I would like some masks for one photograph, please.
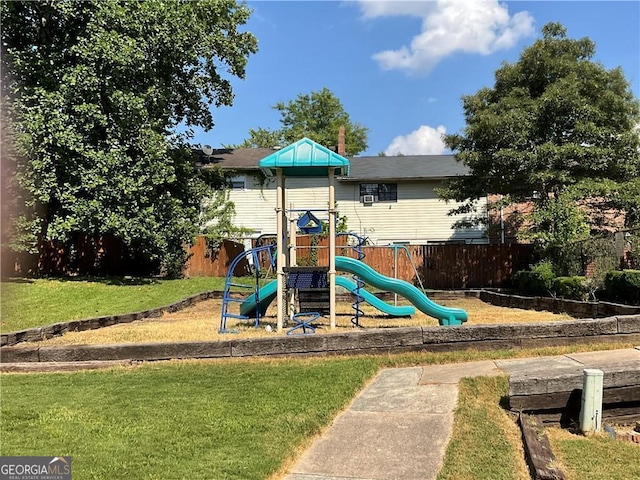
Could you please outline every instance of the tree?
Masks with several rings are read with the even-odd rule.
[[[281,130],[272,130],[259,127],[258,129],[249,129],[249,138],[244,140],[244,142],[239,146],[242,148],[273,148],[285,146],[285,142]]]
[[[232,105],[233,94],[229,76],[244,78],[248,56],[258,50],[254,35],[238,30],[248,19],[251,11],[233,0],[150,2],[65,0],[40,2],[1,2],[2,37],[3,103],[15,137],[16,155],[10,158],[23,207],[16,219],[15,249],[34,251],[42,241],[70,242],[77,233],[96,235],[112,234],[121,239],[135,257],[171,274],[178,273],[185,258],[184,244],[192,242],[197,232],[201,198],[220,178],[207,178],[208,174],[195,169],[186,134],[177,132],[177,126],[212,128],[214,124],[209,106]]]
[[[461,134],[445,135],[445,144],[456,153],[456,159],[469,167],[470,176],[453,180],[440,193],[444,199],[464,202],[456,213],[470,212],[475,208],[477,200],[488,194],[499,194],[505,197],[493,208],[520,201],[534,202],[534,214],[528,221],[542,220],[542,224],[533,226],[542,234],[537,238],[544,244],[551,240],[539,227],[543,224],[554,233],[553,237],[567,242],[586,231],[579,226],[581,219],[578,204],[587,211],[602,212],[613,205],[606,193],[624,190],[626,182],[640,175],[639,137],[635,128],[639,120],[639,106],[621,69],[606,70],[602,65],[591,60],[595,51],[595,44],[588,37],[577,40],[567,38],[565,28],[556,22],[543,26],[543,37],[525,50],[515,64],[504,63],[496,72],[494,88],[484,88],[462,99],[466,125]],[[563,222],[571,235],[559,232]]]
[[[282,126],[279,130],[272,131],[264,128],[253,129],[249,130],[249,137],[239,146],[254,148],[258,147],[267,148],[289,144],[306,137],[324,146],[331,147],[337,144],[340,125],[345,127],[345,145],[346,155],[353,156],[367,149],[367,141],[368,129],[360,124],[352,122],[340,101],[327,87],[319,91],[315,91],[310,94],[299,94],[295,99],[286,103],[280,102],[272,107],[281,113],[280,122]]]
[[[238,227],[233,224],[233,219],[235,215],[235,204],[229,200],[230,193],[230,189],[221,189],[214,192],[213,196],[202,200],[203,206],[200,220],[201,226],[201,234],[205,238],[207,246],[207,255],[211,255],[219,250],[225,239],[233,239],[237,241],[248,234],[252,233],[251,229],[242,227]]]

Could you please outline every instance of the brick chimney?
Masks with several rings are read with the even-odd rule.
[[[338,144],[337,151],[338,155],[345,156],[345,130],[344,126],[340,126],[339,128],[338,139]]]

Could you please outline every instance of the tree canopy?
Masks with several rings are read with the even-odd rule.
[[[210,106],[232,105],[233,97],[230,77],[244,78],[248,56],[258,50],[255,36],[240,29],[249,18],[250,10],[232,0],[151,2],[66,0],[35,2],[1,2],[2,35],[3,110],[14,137],[15,153],[10,160],[21,205],[14,223],[14,248],[33,251],[41,241],[54,240],[68,242],[76,233],[117,236],[140,258],[173,274],[180,269],[185,256],[183,245],[192,241],[197,231],[201,199],[210,187],[204,172],[195,170],[187,140],[191,126],[214,127]]]
[[[295,100],[291,100],[286,103],[280,102],[272,107],[281,113],[281,128],[276,130],[261,128],[249,130],[249,138],[242,143],[240,147],[268,148],[290,144],[305,137],[327,147],[337,146],[340,125],[345,127],[345,148],[346,154],[352,156],[366,150],[367,144],[368,129],[360,124],[352,122],[349,115],[345,110],[341,102],[326,86],[322,90],[312,92],[308,94],[299,94]]]
[[[470,170],[470,176],[453,180],[441,192],[442,198],[466,202],[457,212],[473,211],[476,201],[488,194],[499,194],[504,197],[495,207],[528,200],[534,204],[534,214],[527,219],[542,234],[538,239],[545,243],[567,240],[567,231],[575,238],[586,231],[578,224],[584,220],[593,229],[605,217],[602,213],[611,208],[627,211],[627,222],[637,222],[639,213],[627,210],[631,199],[630,189],[637,191],[640,172],[639,105],[620,67],[608,71],[602,64],[592,61],[596,46],[589,38],[569,39],[565,27],[557,23],[549,23],[542,28],[543,37],[524,50],[515,64],[505,63],[495,72],[495,85],[462,98],[466,125],[461,133],[445,135],[445,143]],[[548,233],[554,229],[563,233],[550,239]],[[578,204],[588,208],[579,211]]]

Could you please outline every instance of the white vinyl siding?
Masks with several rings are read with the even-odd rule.
[[[381,245],[397,242],[423,243],[459,240],[477,243],[486,243],[482,228],[455,230],[450,227],[459,217],[447,215],[448,211],[457,206],[455,202],[446,203],[437,197],[433,189],[441,184],[437,181],[397,182],[397,202],[376,202],[372,204],[361,203],[359,182],[336,182],[336,199],[339,215],[346,216],[349,230],[368,237],[372,243]],[[276,220],[275,212],[276,202],[275,179],[269,178],[263,183],[251,174],[246,174],[245,190],[231,190],[229,199],[235,203],[236,215],[234,224],[251,229],[257,234],[275,234]],[[286,181],[288,207],[292,205],[296,209],[317,209],[326,210],[328,206],[328,180],[324,178],[307,178],[289,177]],[[321,220],[328,220],[328,212],[313,212]],[[482,210],[477,215],[485,215]],[[483,201],[481,207],[487,204]]]
[[[397,202],[375,202],[371,204],[360,203],[360,189],[357,183],[343,183],[337,198],[339,214],[347,216],[349,229],[364,236],[368,236],[373,243],[383,245],[396,242],[408,242],[416,244],[458,240],[479,243],[486,242],[481,228],[455,230],[451,228],[454,222],[463,218],[459,216],[448,216],[447,212],[459,205],[454,202],[447,203],[439,199],[433,189],[441,184],[436,181],[419,181],[414,182],[397,182]],[[487,204],[483,201],[481,207]]]

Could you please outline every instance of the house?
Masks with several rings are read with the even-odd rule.
[[[451,226],[463,216],[449,216],[447,212],[458,205],[454,202],[447,203],[439,199],[434,190],[448,178],[467,174],[467,167],[455,161],[453,155],[417,155],[392,157],[350,157],[350,173],[337,178],[335,189],[338,217],[346,217],[347,230],[367,237],[371,243],[378,245],[397,243],[421,244],[449,242],[488,243],[483,227],[455,229]],[[274,149],[240,149],[215,150],[209,155],[195,151],[201,168],[219,167],[228,173],[230,181],[230,200],[234,202],[236,211],[235,225],[251,229],[253,236],[276,233],[276,200],[275,179],[264,176],[258,165],[260,160],[273,153]],[[289,208],[297,210],[291,215],[301,215],[308,208],[321,220],[327,220],[328,195],[326,178],[287,177],[286,182]]]

